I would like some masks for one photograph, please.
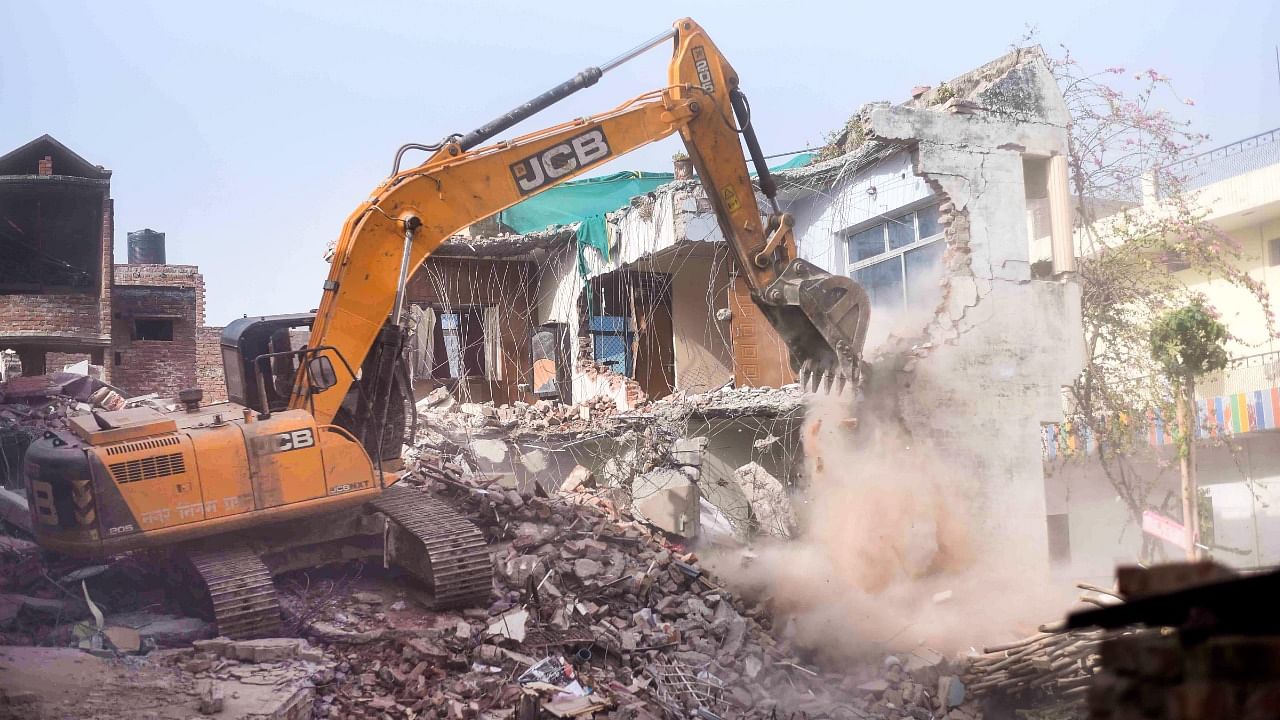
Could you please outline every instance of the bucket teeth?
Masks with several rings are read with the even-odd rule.
[[[830,394],[834,380],[835,372],[829,368],[824,373],[823,379],[824,383],[824,391],[826,394]]]
[[[848,377],[843,373],[837,374],[836,383],[836,395],[843,395]]]

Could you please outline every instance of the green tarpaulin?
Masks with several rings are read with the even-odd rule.
[[[584,246],[594,247],[606,260],[610,255],[604,215],[627,205],[633,197],[647,193],[674,179],[674,174],[627,171],[604,176],[572,181],[559,185],[503,211],[500,215],[499,220],[520,234],[544,229],[552,225],[565,225],[581,222],[577,233],[580,271],[586,270],[581,253]]]
[[[789,160],[779,165],[774,166],[770,166],[770,171],[774,172],[802,167],[808,165],[814,158],[814,153],[801,153],[794,156]]]
[[[625,171],[608,175],[567,182],[547,190],[500,213],[499,220],[519,234],[542,230],[550,226],[580,223],[577,233],[579,272],[585,276],[586,270],[583,247],[593,247],[608,261],[611,256],[605,222],[606,214],[627,205],[632,198],[649,192],[673,179],[674,174],[632,171]],[[802,153],[770,170],[780,170],[800,167],[811,162],[812,154]]]

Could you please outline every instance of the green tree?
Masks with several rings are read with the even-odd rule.
[[[1228,358],[1225,346],[1229,331],[1198,295],[1184,306],[1167,312],[1155,321],[1150,332],[1151,357],[1162,369],[1173,390],[1175,400],[1177,428],[1175,434],[1182,484],[1182,503],[1188,560],[1197,560],[1198,554],[1200,514],[1199,509],[1199,492],[1195,467],[1195,447],[1196,425],[1194,406],[1196,378],[1225,368]]]

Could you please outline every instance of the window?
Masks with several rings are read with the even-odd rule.
[[[173,320],[160,318],[135,318],[133,340],[164,341],[173,341]]]
[[[1268,259],[1269,265],[1274,266],[1280,265],[1280,238],[1274,238],[1268,241]]]
[[[937,205],[931,205],[890,216],[885,220],[850,234],[847,241],[850,276],[866,290],[874,307],[881,309],[894,309],[925,302],[936,290],[945,243]]]
[[[437,309],[436,314],[432,377],[438,379],[456,379],[485,376],[484,307]]]
[[[590,330],[592,335],[595,360],[615,372],[628,376],[632,375],[632,334],[628,318],[617,316],[591,316],[590,321]]]

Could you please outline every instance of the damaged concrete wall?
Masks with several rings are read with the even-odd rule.
[[[455,390],[460,399],[482,402],[491,400],[498,404],[534,399],[518,387],[530,381],[530,331],[532,326],[534,273],[532,263],[516,260],[465,259],[446,257],[431,257],[410,280],[407,291],[408,303],[445,310],[476,308],[497,308],[496,323],[499,336],[497,342],[471,339],[467,342],[484,342],[484,374],[460,379]],[[415,389],[420,396],[438,386],[438,381],[426,380]]]
[[[717,242],[721,239],[713,216],[709,230],[700,211],[697,183],[679,180],[652,193],[635,198],[630,206],[608,216],[611,251],[608,259],[590,248],[583,251],[584,268],[579,269],[577,249],[571,246],[552,256],[539,269],[539,285],[535,315],[538,323],[562,323],[571,338],[589,338],[587,330],[582,326],[583,296],[589,281],[619,272],[638,271],[671,274],[672,343],[675,354],[675,377],[667,379],[679,390],[697,393],[723,384],[730,377],[728,348],[715,346],[723,340],[707,298],[709,287],[724,288],[727,284],[727,270],[703,253],[680,248],[687,241]],[[582,353],[575,347],[570,358],[573,402],[599,396],[615,398],[621,408],[626,402],[625,381],[591,362],[589,342]]]
[[[1017,548],[1031,569],[1047,569],[1046,505],[1038,425],[1061,418],[1061,388],[1078,374],[1083,359],[1079,287],[1068,275],[1037,282],[1030,272],[1030,241],[1039,228],[1029,228],[1024,160],[1064,154],[1069,114],[1040,51],[1023,49],[949,82],[957,95],[945,104],[930,101],[933,93],[904,105],[874,105],[862,111],[859,121],[868,140],[861,149],[807,173],[829,178],[814,195],[804,173],[787,179],[795,191],[800,253],[832,272],[847,273],[846,237],[869,219],[892,216],[924,200],[938,203],[947,247],[940,260],[940,285],[927,301],[910,302],[904,311],[878,315],[868,355],[878,367],[876,380],[887,384],[897,422],[914,442],[928,442],[955,471],[944,481],[962,492],[978,543]]]
[[[1029,569],[1047,569],[1045,490],[1038,435],[1040,423],[1061,418],[1061,388],[1079,373],[1083,358],[1079,287],[1068,275],[1052,280],[1031,280],[1023,157],[1065,154],[1068,116],[1059,91],[1039,51],[1006,55],[1003,74],[990,73],[991,65],[954,82],[953,87],[973,87],[965,99],[975,107],[953,112],[928,107],[876,106],[867,113],[869,135],[877,140],[910,146],[915,173],[923,177],[942,200],[942,223],[947,226],[941,301],[926,325],[898,328],[912,356],[893,380],[902,426],[915,438],[928,441],[955,471],[949,481],[966,496],[980,543],[1003,547],[1016,546]]]
[[[729,259],[723,252],[710,257],[698,256],[685,258],[677,272],[672,273],[673,343],[675,355],[676,388],[687,393],[702,393],[721,387],[733,377],[733,358],[730,346],[730,324],[716,317],[716,311],[728,307]]]

